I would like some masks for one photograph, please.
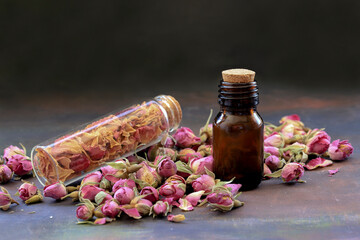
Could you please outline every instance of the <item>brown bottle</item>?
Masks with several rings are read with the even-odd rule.
[[[219,89],[218,101],[220,105],[220,111],[214,120],[213,127],[213,145],[214,167],[214,172],[217,178],[224,180],[229,180],[235,177],[234,182],[243,184],[241,190],[248,190],[256,188],[261,182],[263,175],[263,129],[264,127],[262,117],[257,113],[256,108],[259,102],[257,85],[254,79],[255,72],[244,69],[230,69],[222,72],[223,80],[220,82]]]

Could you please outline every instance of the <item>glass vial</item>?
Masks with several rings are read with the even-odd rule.
[[[223,80],[220,82],[219,89],[218,101],[220,105],[220,111],[214,120],[213,127],[213,144],[214,170],[216,177],[225,180],[229,180],[235,177],[234,182],[242,184],[242,190],[248,190],[256,188],[261,182],[263,175],[263,133],[264,125],[261,116],[257,113],[256,108],[259,102],[257,84],[254,79],[255,72],[245,69],[230,69],[222,72]]]
[[[74,182],[84,177],[84,175],[97,170],[107,162],[115,161],[121,158],[127,157],[156,143],[166,136],[168,132],[177,128],[181,120],[182,116],[181,108],[177,100],[170,96],[166,95],[160,95],[149,101],[118,111],[111,113],[104,117],[98,119],[87,125],[85,124],[59,138],[53,138],[35,146],[32,150],[31,156],[33,167],[35,174],[42,185],[46,185],[61,181],[66,185]]]

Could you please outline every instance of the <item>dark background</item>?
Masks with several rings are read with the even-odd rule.
[[[23,1],[5,0],[0,2],[0,143],[2,147],[20,142],[30,146],[68,130],[70,126],[74,127],[113,110],[161,94],[170,94],[177,98],[187,114],[183,117],[183,124],[198,127],[204,123],[211,107],[217,112],[217,87],[223,69],[242,67],[257,71],[256,78],[260,87],[260,111],[266,121],[277,121],[282,115],[296,113],[306,116],[306,108],[318,110],[323,107],[348,105],[359,100],[358,91],[360,84],[360,1],[352,1],[182,1]],[[326,123],[319,122],[310,127],[326,127]]]

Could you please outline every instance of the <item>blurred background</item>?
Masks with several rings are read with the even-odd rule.
[[[19,142],[32,145],[113,110],[162,93],[174,95],[180,102],[185,112],[183,124],[198,127],[205,122],[210,109],[217,111],[217,86],[221,78],[221,71],[230,68],[248,68],[256,71],[256,78],[260,86],[261,102],[259,107],[265,120],[278,120],[282,115],[298,112],[316,126],[332,125],[316,118],[320,109],[337,107],[337,111],[344,106],[351,106],[359,100],[360,74],[360,2],[355,0],[349,1],[238,1],[105,1],[23,1],[5,0],[0,2],[0,147]],[[334,124],[349,112],[341,112],[328,116]]]

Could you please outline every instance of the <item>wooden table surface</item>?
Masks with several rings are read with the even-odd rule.
[[[246,205],[227,213],[210,212],[206,207],[197,208],[193,211],[185,213],[186,220],[178,224],[171,223],[164,219],[153,219],[149,217],[139,220],[133,220],[123,216],[118,221],[102,226],[76,225],[75,206],[70,200],[57,202],[47,198],[41,203],[27,206],[22,203],[11,208],[13,214],[4,211],[0,211],[0,239],[160,239],[360,239],[360,155],[358,150],[360,146],[360,96],[343,93],[311,93],[290,89],[278,90],[261,92],[259,111],[265,121],[276,123],[284,115],[298,113],[305,124],[311,128],[325,127],[332,139],[349,139],[355,150],[350,159],[336,163],[331,167],[306,172],[303,178],[307,183],[284,184],[278,179],[264,180],[257,189],[243,193],[240,198]],[[114,94],[103,96],[90,92],[79,94],[47,94],[20,98],[0,99],[0,150],[11,144],[16,145],[21,142],[30,150],[36,144],[67,131],[79,125],[120,107],[124,107],[156,95],[156,93],[143,91],[137,94],[130,93],[121,95]],[[211,108],[218,112],[216,88],[214,91],[189,92],[172,90],[164,93],[173,95],[180,103],[183,109],[183,118],[182,125],[190,127],[196,131],[205,123]],[[21,182],[13,181],[5,185],[13,195]],[[329,178],[327,170],[337,168],[341,170],[335,175]],[[35,178],[30,178],[37,186],[41,187]],[[174,214],[180,213],[179,209],[175,209]]]

